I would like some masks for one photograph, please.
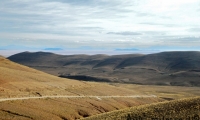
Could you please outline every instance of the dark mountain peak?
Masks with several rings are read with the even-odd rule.
[[[18,63],[20,63],[26,65],[30,63],[36,64],[34,63],[38,62],[37,63],[41,62],[41,65],[44,61],[45,60],[50,60],[48,61],[55,59],[53,58],[58,58],[56,57],[60,56],[53,53],[47,52],[40,52],[42,51],[36,52],[31,52],[25,51],[27,52],[24,52],[13,55],[7,58],[10,60]]]
[[[19,53],[12,55],[13,56],[15,56],[18,55],[16,56],[21,55],[53,55],[55,53],[47,52],[41,52],[43,51],[33,52],[26,51],[24,52]],[[11,56],[10,56],[10,57],[11,57]]]

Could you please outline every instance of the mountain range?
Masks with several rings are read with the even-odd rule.
[[[29,52],[25,52],[13,55],[7,58],[13,61],[45,72],[62,77],[81,80],[88,81],[107,82],[128,83],[141,84],[156,85],[191,86],[200,86],[200,52],[194,51],[175,51],[173,52],[165,52],[143,55],[145,54],[135,54],[115,55],[111,56],[99,54],[100,55],[60,55],[52,53],[42,52],[35,52],[33,53]]]

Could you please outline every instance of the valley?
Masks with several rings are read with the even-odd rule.
[[[3,57],[0,57],[0,113],[1,119],[10,119],[14,120],[23,119],[21,120],[34,119],[40,120],[44,119],[69,120],[80,119],[90,117],[86,119],[104,119],[104,117],[98,117],[99,116],[104,115],[109,116],[113,114],[118,114],[118,117],[124,114],[126,117],[129,110],[134,111],[135,107],[145,105],[150,106],[154,104],[163,104],[168,101],[171,102],[186,98],[195,98],[196,96],[200,96],[200,88],[196,86],[190,87],[187,85],[183,86],[165,85],[149,84],[145,83],[144,85],[138,84],[132,84],[125,82],[120,82],[110,81],[112,77],[105,79],[108,81],[102,81],[98,78],[99,81],[95,81],[97,78],[92,75],[91,80],[76,80],[72,78],[60,77],[57,72],[60,70],[72,70],[68,68],[62,69],[55,67],[53,68],[49,67],[40,67],[44,72],[28,67],[11,61]],[[96,59],[100,56],[98,55],[96,56],[90,56]],[[32,61],[32,64],[39,64],[38,62]],[[120,114],[116,110],[125,111]],[[134,57],[140,57],[143,55],[134,55]],[[123,76],[128,73],[124,72],[121,76]],[[42,64],[49,64],[51,63],[45,62]],[[46,70],[51,72],[46,73],[45,74]],[[47,56],[52,55],[50,52]],[[197,68],[194,72],[198,72]],[[147,75],[151,73],[143,73]],[[109,56],[99,55],[105,57]],[[109,67],[104,70],[110,69]],[[27,59],[31,59],[28,56]],[[38,59],[41,57],[35,57]],[[80,71],[86,69],[80,69]],[[132,73],[131,75],[126,77],[131,77]],[[98,118],[94,118],[97,115]],[[102,73],[101,75],[105,77]],[[116,78],[112,80],[117,80]],[[143,71],[139,71],[142,73]],[[181,74],[184,72],[180,72]],[[53,75],[57,74],[57,76]],[[52,75],[50,74],[55,73]]]
[[[121,87],[110,85],[106,83],[101,83],[80,81],[57,77],[34,69],[12,62],[5,58],[1,57],[0,58],[0,113],[1,119],[13,119],[11,120],[26,119],[62,119],[71,120],[98,114],[110,111],[139,105],[143,104],[147,104],[161,101],[165,101],[162,99],[157,97],[142,93],[136,90],[131,90]]]

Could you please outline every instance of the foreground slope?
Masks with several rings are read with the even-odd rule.
[[[0,119],[6,120],[9,119],[15,120],[24,119],[38,119],[45,120],[43,119],[70,120],[77,119],[110,111],[129,107],[133,106],[137,106],[143,104],[148,104],[156,102],[163,101],[162,99],[155,97],[151,96],[147,97],[142,97],[144,94],[136,90],[132,90],[103,83],[102,84],[96,83],[73,80],[58,77],[45,73],[39,71],[28,67],[17,64],[6,59],[0,56]],[[135,95],[139,97],[125,97],[128,96],[133,96]]]
[[[200,52],[190,51],[192,52],[165,52],[153,54],[145,55],[136,54],[107,56],[108,55],[94,55],[90,56],[86,55],[59,55],[51,53],[38,52],[34,53],[26,52],[20,53],[9,57],[9,59],[16,62],[42,71],[62,77],[83,80],[87,81],[110,82],[132,83],[141,84],[166,85],[191,86],[200,86],[200,80],[199,82],[200,74]]]
[[[99,115],[90,117],[83,120],[144,120],[142,119],[149,120],[199,120],[200,118],[200,97],[194,97],[196,98],[191,98],[173,101],[160,103],[152,104],[148,105],[144,105],[136,107],[134,107],[122,110],[115,111]]]
[[[127,89],[111,86],[106,84],[90,83],[82,81],[73,80],[62,78],[57,77],[28,67],[17,64],[6,59],[1,57],[0,60],[0,81],[1,97],[4,96],[10,96],[10,97],[22,94],[22,92],[24,96],[37,95],[60,95],[64,94],[71,95],[83,95],[81,94],[88,95],[129,95],[135,92]],[[108,90],[105,94],[104,90]],[[18,94],[15,93],[20,93]]]

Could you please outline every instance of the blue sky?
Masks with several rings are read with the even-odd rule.
[[[50,48],[77,49],[81,48],[104,49],[128,48],[147,49],[161,49],[165,50],[169,49],[194,50],[199,50],[200,46],[200,0],[1,0],[0,5],[0,49],[19,49],[21,48],[26,49],[33,48],[37,49]]]

